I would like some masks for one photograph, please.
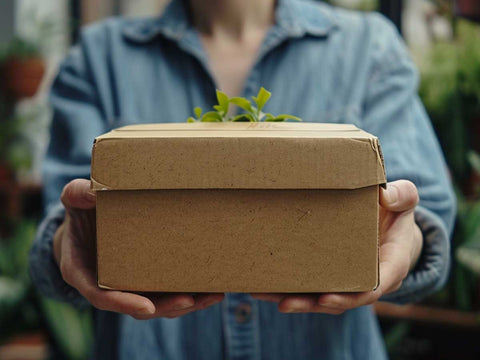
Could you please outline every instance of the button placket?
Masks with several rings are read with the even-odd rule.
[[[226,358],[232,360],[260,360],[260,349],[258,309],[256,304],[249,294],[234,293],[232,294],[227,294],[223,304],[223,309],[225,333],[225,340]]]

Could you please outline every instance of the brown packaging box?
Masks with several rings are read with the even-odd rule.
[[[378,237],[378,187],[386,182],[382,156],[377,138],[351,125],[304,123],[196,123],[192,124],[154,124],[127,126],[98,137],[94,143],[92,159],[92,187],[97,193],[97,258],[98,284],[101,288],[140,291],[208,292],[339,292],[368,291],[376,288],[379,282]]]

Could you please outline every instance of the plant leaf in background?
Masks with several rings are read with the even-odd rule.
[[[91,330],[93,326],[90,311],[80,311],[75,309],[69,305],[61,303],[42,297],[41,300],[41,308],[43,309],[48,326],[55,341],[63,352],[67,359],[74,360],[79,360],[86,359],[93,340],[93,334]]]
[[[92,324],[90,311],[80,311],[69,305],[55,302],[42,297],[35,292],[28,274],[28,253],[36,231],[35,221],[23,220],[16,225],[11,237],[4,239],[0,239],[0,343],[17,334],[26,332],[37,331],[42,327],[42,322],[46,322],[46,327],[50,332],[50,336],[66,358],[76,360],[86,359],[92,342]]]

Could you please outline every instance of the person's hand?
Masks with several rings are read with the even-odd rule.
[[[252,294],[253,297],[259,300],[269,301],[278,303],[279,312],[315,312],[331,314],[340,314],[349,309],[374,303],[382,296],[398,289],[410,271],[415,265],[420,255],[423,242],[422,234],[414,220],[414,209],[418,202],[418,193],[414,184],[404,179],[387,184],[387,190],[381,189],[380,198],[379,230],[380,234],[380,285],[375,291],[356,293],[294,294]]]
[[[118,291],[100,289],[96,282],[95,247],[96,225],[95,215],[96,197],[94,193],[90,191],[90,181],[82,179],[76,179],[66,185],[63,190],[61,200],[66,209],[66,216],[64,221],[57,231],[54,238],[54,256],[64,280],[70,285],[75,288],[95,307],[101,310],[117,312],[130,315],[137,319],[147,319],[159,317],[171,318],[181,316],[197,310],[206,308],[223,300],[225,294],[202,294],[194,296],[182,293],[168,293],[140,294]]]

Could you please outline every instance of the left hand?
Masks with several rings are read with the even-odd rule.
[[[340,314],[347,310],[374,303],[382,296],[395,291],[399,288],[411,269],[415,266],[421,252],[423,241],[422,234],[414,219],[414,209],[418,202],[418,193],[414,184],[406,179],[388,183],[386,190],[381,188],[380,197],[379,230],[380,234],[380,286],[374,291],[355,293],[290,294],[268,294],[262,293],[250,294],[256,299],[278,303],[279,311],[289,313],[314,312],[333,314]]]

